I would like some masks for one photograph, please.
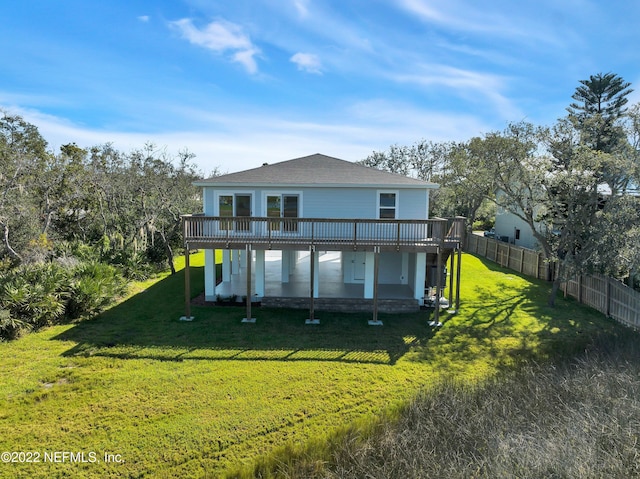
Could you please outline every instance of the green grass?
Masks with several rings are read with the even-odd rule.
[[[445,325],[435,331],[427,326],[431,312],[402,315],[382,315],[383,328],[367,327],[368,314],[319,314],[320,326],[304,326],[307,311],[256,309],[257,325],[240,324],[244,309],[232,307],[193,307],[194,323],[177,321],[183,313],[183,274],[164,276],[133,289],[138,292],[95,319],[74,325],[53,327],[0,346],[0,451],[64,451],[121,454],[124,463],[72,463],[0,464],[0,477],[180,477],[219,476],[229,471],[251,471],[257,460],[266,469],[297,454],[315,455],[322,461],[330,452],[327,447],[354,422],[365,430],[385,412],[392,415],[421,391],[447,377],[468,381],[486,379],[525,362],[573,355],[601,335],[614,335],[620,328],[595,311],[561,299],[553,310],[545,305],[549,284],[530,281],[469,255],[463,255],[462,306],[458,316],[444,315]],[[192,257],[193,293],[203,289],[202,255]]]

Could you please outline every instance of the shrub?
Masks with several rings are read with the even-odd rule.
[[[65,308],[69,293],[68,286],[69,279],[67,271],[61,266],[54,263],[24,265],[9,271],[2,275],[0,281],[2,285],[0,305],[5,309],[9,310],[12,318],[23,321],[36,328],[56,323],[64,316]]]
[[[100,253],[99,249],[81,241],[61,241],[56,243],[55,248],[55,256],[57,260],[72,257],[84,262],[99,261],[100,259]]]
[[[70,287],[70,294],[66,309],[66,315],[70,320],[86,315],[95,314],[101,311],[118,296],[124,293],[127,284],[114,266],[96,262],[82,264],[75,268]]]
[[[142,281],[148,279],[155,271],[154,266],[149,264],[146,260],[144,253],[139,253],[129,249],[111,249],[103,253],[101,261],[117,267],[125,278],[137,281]]]
[[[35,329],[77,318],[98,313],[125,291],[127,284],[117,269],[113,266],[93,261],[83,263],[75,261],[66,261],[23,265],[0,274],[0,309],[5,311],[0,317],[0,337],[13,340],[25,329]]]
[[[0,309],[0,341],[6,339],[14,339],[18,337],[22,331],[28,329],[29,325],[23,321],[16,319],[11,316],[10,312],[6,310]]]
[[[153,243],[148,245],[145,251],[146,258],[149,263],[154,264],[161,264],[167,262],[166,249],[164,244],[159,237],[155,239],[157,240]]]

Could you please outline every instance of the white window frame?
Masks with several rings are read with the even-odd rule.
[[[265,217],[267,216],[267,196],[280,196],[281,198],[284,196],[298,196],[298,217],[301,218],[303,217],[302,211],[303,211],[302,203],[303,203],[303,191],[279,190],[274,190],[270,191],[262,191],[262,216]],[[281,209],[284,205],[283,201],[281,203]],[[281,212],[282,215],[282,209]]]
[[[251,206],[250,217],[255,217],[256,206],[255,201],[255,190],[242,191],[244,190],[216,190],[214,196],[214,216],[220,216],[220,196],[231,196],[234,198],[233,205],[233,217],[237,216],[236,215],[236,204],[235,199],[236,195],[247,195],[251,197]],[[251,227],[249,231],[239,231],[239,233],[253,233],[253,222]],[[234,227],[231,231],[236,233],[235,224]]]
[[[298,196],[298,218],[303,218],[303,192],[300,190],[268,190],[262,192],[262,216],[267,218],[267,197],[274,196],[280,196],[281,200],[281,210],[280,214],[283,215],[284,201],[284,196]],[[273,231],[272,233],[287,235],[296,235],[301,233],[298,231],[285,232],[287,231]],[[280,218],[284,218],[282,215]]]
[[[255,199],[255,191],[251,190],[250,191],[232,190],[216,190],[215,194],[214,213],[216,213],[212,216],[220,216],[220,196],[234,196],[233,212],[233,216],[236,216],[236,210],[235,195],[247,195],[251,196],[251,212],[250,217],[254,217],[256,208]]]
[[[380,203],[380,199],[382,194],[395,194],[394,219],[399,219],[399,190],[377,190],[376,195],[376,219],[385,219],[380,217],[380,209],[383,208],[388,209],[392,209],[389,207],[382,207]]]

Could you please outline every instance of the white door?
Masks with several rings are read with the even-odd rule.
[[[362,252],[357,252],[353,254],[353,277],[354,281],[364,281],[365,277],[365,267],[366,253]]]

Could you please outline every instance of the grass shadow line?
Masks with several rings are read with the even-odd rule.
[[[398,315],[381,313],[379,317],[385,323],[382,328],[367,326],[370,313],[331,313],[317,312],[321,325],[304,325],[308,310],[257,308],[253,310],[258,319],[257,324],[241,324],[240,319],[246,314],[243,307],[192,306],[192,313],[196,319],[192,322],[182,322],[184,271],[156,283],[143,292],[132,297],[92,319],[81,322],[57,336],[53,340],[70,341],[77,343],[66,352],[65,356],[102,356],[122,359],[195,360],[245,360],[242,354],[264,360],[306,360],[302,356],[315,356],[320,360],[341,361],[351,363],[366,362],[394,364],[412,348],[426,343],[435,333],[427,324],[432,313],[428,311]],[[203,268],[192,268],[191,278],[194,292],[202,288]],[[225,351],[234,352],[219,358],[215,354]],[[288,356],[279,357],[279,351],[289,351]],[[202,351],[199,355],[188,353]]]

